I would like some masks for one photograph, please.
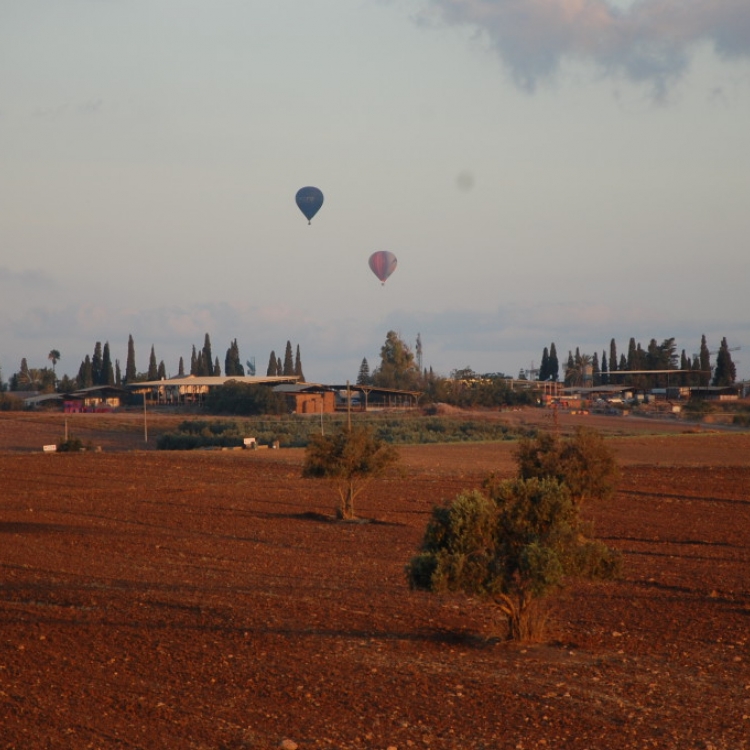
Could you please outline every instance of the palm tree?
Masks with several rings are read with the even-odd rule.
[[[56,363],[60,360],[61,356],[60,351],[53,349],[48,353],[48,359],[52,362],[53,372],[55,369]]]
[[[591,355],[585,354],[581,354],[574,359],[573,367],[568,367],[566,374],[566,381],[571,385],[585,385],[586,381],[592,379],[592,371],[593,361]]]

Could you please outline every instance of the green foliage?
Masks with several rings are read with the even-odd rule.
[[[80,452],[85,450],[83,442],[78,437],[70,437],[66,440],[61,440],[57,445],[57,452]]]
[[[237,421],[231,420],[186,420],[179,425],[177,431],[161,435],[157,440],[157,448],[163,450],[189,450],[216,447],[241,447],[245,437],[255,437],[259,445],[270,445],[277,441],[288,447],[301,447],[306,444],[308,433],[304,434],[304,441],[294,444],[292,435],[278,419],[270,418],[266,419]],[[314,423],[307,421],[308,428],[312,428]]]
[[[546,433],[524,440],[517,453],[519,477],[502,481],[489,477],[482,491],[462,492],[449,507],[436,507],[428,524],[420,551],[407,566],[407,577],[411,587],[436,592],[462,592],[491,600],[506,619],[508,640],[536,640],[543,636],[546,624],[545,599],[570,578],[607,579],[616,577],[620,570],[620,556],[592,537],[592,528],[579,516],[583,498],[608,497],[613,491],[616,468],[611,454],[598,436],[586,430],[565,441]]]
[[[243,440],[241,436],[229,434],[207,434],[166,433],[160,436],[157,441],[157,448],[161,450],[192,450],[213,447],[225,447],[230,448],[243,446]]]
[[[393,331],[389,331],[384,344],[381,348],[381,363],[373,374],[372,381],[376,386],[405,390],[417,390],[420,374],[410,347]]]
[[[0,392],[0,411],[20,411],[24,409],[24,405],[22,400],[14,397],[7,392]]]
[[[373,433],[367,426],[343,426],[333,434],[313,436],[307,446],[303,469],[303,476],[330,479],[334,485],[340,500],[338,515],[344,519],[351,519],[355,517],[354,500],[374,478],[381,476],[398,460],[398,453],[394,447],[375,437]]]
[[[282,373],[279,373],[285,376],[294,376],[295,373],[294,368],[294,362],[292,346],[290,341],[288,340],[286,344],[283,366]]]
[[[519,430],[494,420],[464,419],[450,417],[396,416],[382,418],[366,415],[354,420],[354,425],[366,425],[372,430],[376,439],[395,445],[511,440],[522,434]],[[320,422],[305,415],[286,415],[282,417],[267,415],[248,419],[216,421],[215,425],[222,425],[221,435],[233,435],[239,445],[243,437],[255,436],[260,444],[270,444],[277,440],[285,447],[306,447],[312,435],[320,433]],[[171,450],[224,445],[230,445],[217,432],[205,431],[206,420],[186,420],[178,426],[177,432],[168,433],[157,445],[161,448]],[[326,415],[325,431],[341,429],[347,418],[343,415]],[[249,386],[242,384],[245,388],[262,386]],[[139,396],[135,404],[141,403]],[[228,383],[223,389],[234,384]]]
[[[127,354],[124,382],[127,383],[132,383],[136,381],[137,371],[135,360],[135,354],[134,341],[132,335],[128,335]]]
[[[152,345],[150,352],[148,369],[147,373],[147,377],[149,381],[153,381],[158,379],[158,366],[154,346]]]
[[[282,374],[278,371],[277,358],[274,350],[272,350],[269,357],[269,361],[267,369],[266,375],[270,377],[276,376]]]
[[[372,383],[372,379],[370,373],[369,365],[367,359],[364,357],[361,363],[356,382],[359,385],[369,385]]]
[[[717,386],[726,386],[734,384],[736,377],[736,367],[732,359],[726,337],[724,337],[719,348],[716,361],[716,365],[712,381],[712,385]]]
[[[227,376],[245,376],[244,368],[241,363],[237,339],[235,338],[231,343],[226,353],[225,360],[224,374]]]
[[[564,439],[550,433],[542,432],[531,438],[522,438],[515,453],[520,477],[525,479],[534,478],[552,478],[567,485],[574,501],[579,504],[589,499],[607,499],[613,494],[619,474],[614,455],[599,432],[579,427],[572,437]]]
[[[617,576],[620,564],[618,555],[600,543],[587,537],[585,524],[580,520],[578,506],[573,501],[566,485],[552,479],[517,479],[494,484],[487,495],[477,490],[460,494],[448,508],[435,508],[427,528],[420,553],[407,566],[407,576],[411,587],[436,592],[462,592],[492,600],[506,619],[508,640],[535,640],[542,637],[545,618],[542,603],[551,592],[561,587],[568,578],[606,579]]]
[[[224,386],[210,390],[205,399],[205,406],[208,411],[218,414],[256,415],[265,414],[284,414],[287,410],[286,401],[282,395],[274,393],[272,389],[267,386],[228,381]]]

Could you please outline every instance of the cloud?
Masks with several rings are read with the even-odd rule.
[[[423,21],[439,21],[447,24],[471,27],[487,38],[511,73],[516,85],[532,92],[540,80],[552,78],[563,61],[582,61],[592,63],[609,75],[623,75],[635,82],[650,84],[657,96],[663,95],[670,83],[679,79],[688,68],[691,54],[698,45],[709,44],[722,59],[750,58],[750,4],[745,0],[641,0],[623,8],[605,0],[427,0],[429,8],[418,17]]]

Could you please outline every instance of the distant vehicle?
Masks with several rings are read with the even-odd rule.
[[[395,270],[397,266],[397,259],[395,255],[388,251],[378,251],[371,255],[368,262],[371,270],[383,284]]]
[[[317,213],[321,207],[324,201],[324,197],[322,192],[319,188],[311,186],[301,188],[297,191],[295,199],[297,205],[300,210],[308,220],[308,224],[311,224],[311,220]]]

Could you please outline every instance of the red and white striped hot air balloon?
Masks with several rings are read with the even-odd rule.
[[[369,265],[371,270],[383,284],[397,267],[397,259],[395,255],[388,251],[377,251],[370,256],[369,261]]]

